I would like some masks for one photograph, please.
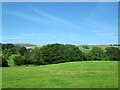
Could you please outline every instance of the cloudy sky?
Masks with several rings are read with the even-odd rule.
[[[64,2],[58,3],[51,2],[47,3],[39,2],[24,3],[26,2],[12,3],[4,2],[2,8],[2,37],[2,42],[5,43],[30,43],[40,45],[48,44],[53,43],[66,43],[78,45],[83,44],[106,44],[117,43],[118,41],[118,3],[116,2],[95,2],[84,3],[82,2],[77,3],[69,2]]]

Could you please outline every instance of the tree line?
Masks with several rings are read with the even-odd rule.
[[[14,65],[41,65],[54,64],[67,62],[80,61],[116,61],[120,60],[120,49],[117,47],[107,47],[104,51],[102,48],[98,47],[94,47],[87,53],[82,52],[77,46],[69,44],[61,44],[55,43],[57,44],[51,44],[45,45],[41,47],[36,47],[32,49],[27,49],[26,47],[22,46],[20,46],[12,44],[2,44],[1,51],[2,49],[2,55],[0,57],[1,58],[0,65],[4,67],[6,66],[10,66],[8,65],[9,57],[12,55],[14,55],[13,61],[14,63]],[[89,47],[88,46],[84,46],[84,48],[89,49]]]

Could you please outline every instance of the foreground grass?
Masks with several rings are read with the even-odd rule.
[[[117,88],[118,86],[118,62],[116,61],[84,61],[80,62],[73,62],[58,64],[47,65],[41,66],[25,66],[7,67],[2,69],[3,73],[3,88]]]

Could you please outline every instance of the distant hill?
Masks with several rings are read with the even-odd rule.
[[[106,44],[104,45],[76,45],[79,49],[86,53],[90,51],[92,48],[96,46],[97,47],[99,47],[103,49],[104,51],[106,47],[116,47],[120,48],[120,44]],[[10,43],[12,44],[23,47],[23,46],[27,48],[41,47],[44,45],[37,45],[29,43]],[[0,50],[2,46],[2,43],[0,43]],[[87,46],[87,48],[83,47],[86,46]]]
[[[104,50],[106,49],[104,48],[111,47],[118,47],[119,49],[120,47],[119,47],[116,45],[117,46],[107,44],[106,45],[78,45],[78,48],[85,53],[87,53],[94,47],[99,47],[103,49]],[[88,48],[89,49],[84,48],[84,46],[87,46]]]
[[[35,44],[23,43],[15,43],[14,45],[22,46],[26,47],[37,46]]]

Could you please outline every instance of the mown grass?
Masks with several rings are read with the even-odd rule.
[[[79,62],[72,62],[57,64],[46,65],[38,66],[23,66],[7,67],[3,68],[2,71],[3,78],[1,79],[3,80],[2,83],[3,88],[117,88],[118,86],[118,62],[116,61],[83,61]]]

